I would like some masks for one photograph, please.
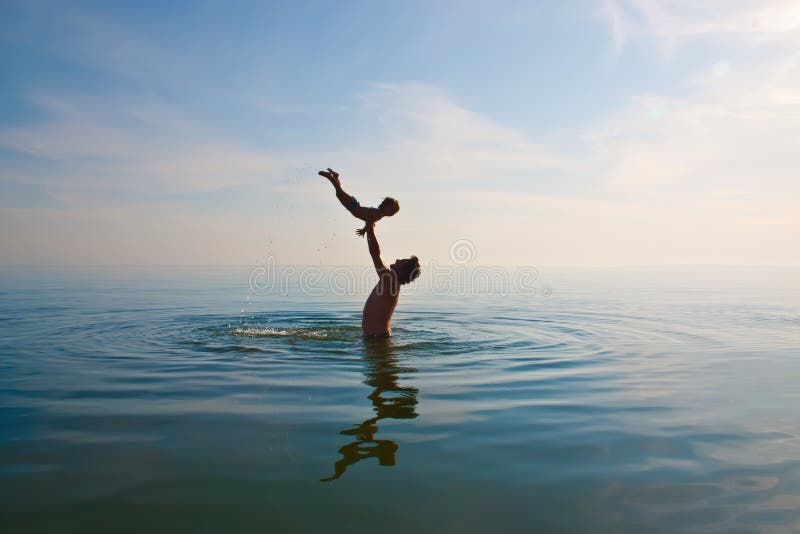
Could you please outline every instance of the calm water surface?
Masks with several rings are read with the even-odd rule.
[[[387,342],[364,342],[358,328],[364,296],[275,291],[264,296],[249,291],[249,268],[0,269],[0,532],[236,531],[391,532],[800,532],[800,268],[543,269],[537,295],[439,294],[423,283],[400,301],[395,317],[395,337]]]

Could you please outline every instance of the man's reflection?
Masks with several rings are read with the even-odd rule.
[[[378,431],[377,422],[384,418],[407,419],[418,417],[415,411],[418,389],[399,386],[397,382],[402,373],[414,373],[416,369],[399,366],[395,357],[391,338],[384,339],[364,339],[367,363],[365,384],[375,388],[368,397],[372,402],[376,416],[361,423],[354,428],[341,431],[342,435],[353,436],[354,440],[338,450],[343,457],[334,464],[334,476],[320,480],[327,481],[338,479],[348,467],[364,459],[375,457],[381,466],[392,466],[396,464],[396,453],[399,447],[393,440],[375,439],[375,435]]]

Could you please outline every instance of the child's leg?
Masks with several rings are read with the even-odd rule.
[[[357,207],[358,207],[358,203],[356,199],[352,196],[343,191],[343,190],[340,186],[336,188],[336,194],[337,198],[344,207],[349,211],[351,211]]]
[[[347,210],[352,212],[352,210],[359,206],[355,198],[343,191],[340,184],[338,173],[329,168],[325,171],[320,171],[318,174],[328,179],[333,186],[334,186],[337,198],[340,202]]]

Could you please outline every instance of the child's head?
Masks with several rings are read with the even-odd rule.
[[[419,262],[417,256],[411,256],[410,258],[397,260],[390,266],[392,270],[394,270],[397,275],[397,279],[401,285],[409,283],[417,278],[421,273]]]
[[[386,197],[380,204],[378,208],[384,216],[392,216],[398,212],[400,208],[397,200],[390,197]]]

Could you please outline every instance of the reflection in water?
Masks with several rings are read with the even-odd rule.
[[[333,476],[320,480],[327,481],[338,479],[348,467],[364,459],[375,457],[381,466],[392,466],[396,464],[396,453],[399,447],[394,441],[385,439],[375,439],[375,435],[378,431],[377,422],[384,418],[409,419],[417,417],[416,409],[418,389],[399,386],[397,382],[401,373],[417,372],[414,368],[400,367],[394,354],[391,337],[387,339],[364,340],[367,361],[366,378],[364,383],[374,388],[373,392],[367,397],[372,401],[376,416],[364,421],[353,428],[340,431],[342,435],[353,436],[355,440],[339,449],[342,458],[335,463]]]

